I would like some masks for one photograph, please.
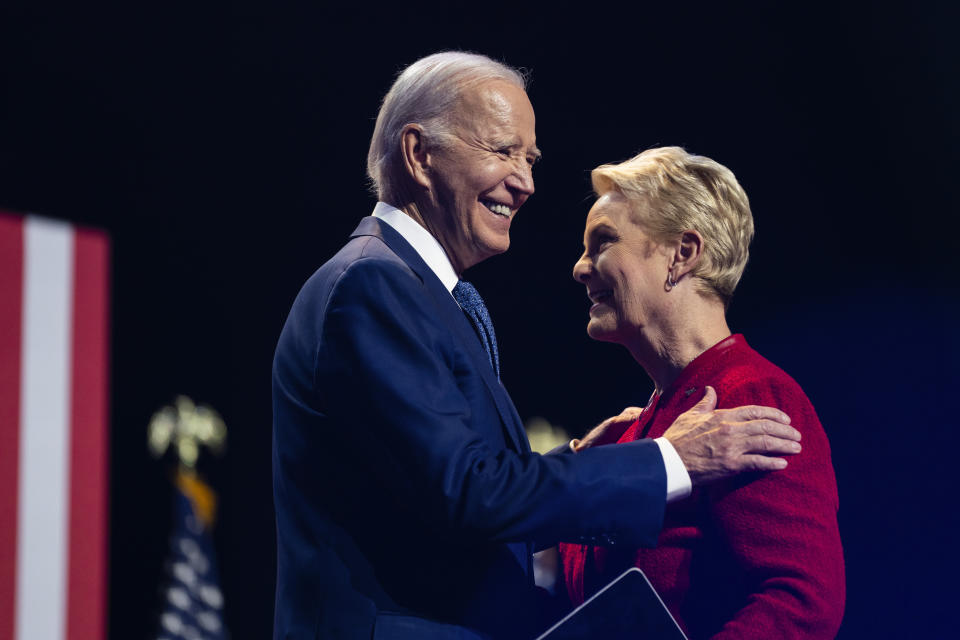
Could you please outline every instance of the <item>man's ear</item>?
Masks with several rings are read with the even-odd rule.
[[[406,171],[414,183],[428,190],[432,185],[430,165],[431,158],[424,139],[422,126],[414,123],[405,125],[401,132],[401,153]]]
[[[687,229],[682,234],[679,243],[675,248],[671,262],[670,270],[674,280],[677,281],[686,274],[692,272],[703,258],[703,250],[704,246],[703,239],[700,233],[692,229]]]

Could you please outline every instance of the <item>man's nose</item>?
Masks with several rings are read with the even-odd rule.
[[[507,182],[507,186],[512,189],[518,191],[528,197],[534,193],[534,182],[532,174],[532,167],[524,161],[521,161],[513,172],[508,177]]]

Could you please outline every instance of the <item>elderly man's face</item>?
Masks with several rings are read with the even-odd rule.
[[[453,139],[448,148],[434,150],[431,155],[433,210],[426,213],[426,222],[444,248],[458,273],[491,256],[506,251],[509,246],[509,230],[513,216],[534,190],[532,167],[540,155],[535,143],[535,116],[528,98],[522,89],[506,82],[494,80],[484,83],[464,93],[454,117]]]

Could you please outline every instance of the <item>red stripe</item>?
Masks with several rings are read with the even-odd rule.
[[[0,639],[13,639],[14,633],[17,545],[17,527],[19,451],[21,340],[23,281],[23,219],[0,212],[0,389]]]
[[[108,317],[108,283],[109,273],[108,240],[104,233],[77,229],[75,240],[71,410],[70,497],[67,596],[67,637],[73,640],[102,640],[105,636],[107,553],[108,401],[108,368],[109,346]]]

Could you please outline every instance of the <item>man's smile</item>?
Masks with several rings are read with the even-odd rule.
[[[489,200],[481,199],[480,202],[490,211],[498,215],[510,218],[512,214],[512,210],[510,206],[506,204],[496,202]]]

